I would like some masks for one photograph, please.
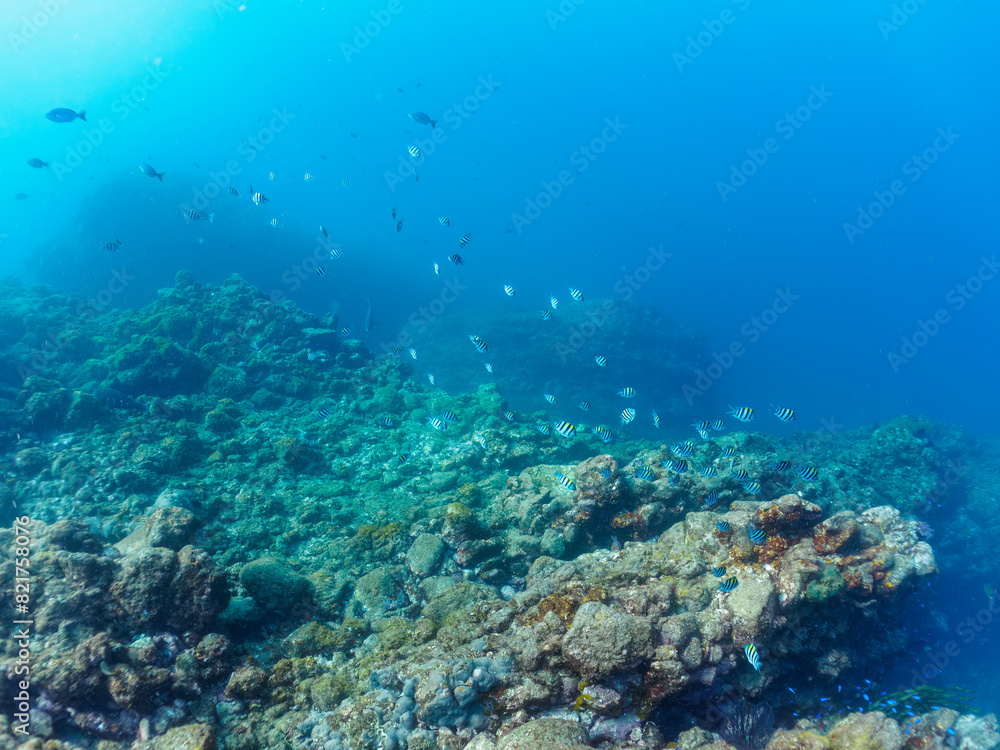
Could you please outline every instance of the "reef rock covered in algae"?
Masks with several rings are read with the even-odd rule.
[[[701,721],[706,706],[742,698],[780,703],[791,677],[815,681],[798,699],[815,706],[823,690],[854,669],[872,672],[905,646],[905,635],[885,625],[915,585],[933,574],[938,562],[914,513],[913,490],[938,487],[959,437],[931,444],[926,428],[904,419],[868,435],[810,443],[737,432],[696,444],[689,462],[719,468],[718,476],[662,471],[670,448],[621,436],[609,445],[583,432],[570,441],[538,431],[544,411],[503,418],[505,402],[494,384],[455,396],[415,380],[400,358],[372,358],[358,342],[337,336],[337,322],[274,306],[237,278],[215,288],[183,275],[146,310],[80,317],[70,301],[37,289],[3,286],[1,322],[6,369],[0,375],[0,449],[8,453],[0,495],[6,514],[29,512],[35,521],[32,547],[39,583],[36,629],[40,643],[35,726],[60,747],[184,746],[353,748],[668,747],[659,727],[678,726],[670,712]],[[848,710],[843,737],[921,737],[922,747],[991,742],[991,718],[926,713],[917,732],[888,715],[878,733]],[[836,728],[801,722],[774,735],[775,747],[838,747]],[[770,466],[783,458],[814,464],[820,477],[807,483]],[[725,466],[760,476],[761,492],[751,497]],[[698,729],[677,738],[682,747],[719,742]],[[886,467],[898,450],[915,460],[910,475]],[[429,426],[426,418],[449,411],[456,419],[444,433]],[[0,573],[11,584],[15,568],[5,545]],[[757,674],[743,653],[752,642],[763,661]],[[5,670],[18,651],[11,631],[6,631]],[[858,454],[883,463],[872,469],[850,463]]]

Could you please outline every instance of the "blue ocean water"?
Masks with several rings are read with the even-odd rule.
[[[461,293],[448,315],[501,304],[503,282],[540,307],[571,284],[593,297],[631,296],[706,334],[709,354],[719,353],[710,388],[693,399],[712,409],[737,401],[793,403],[820,430],[822,418],[849,427],[912,412],[991,430],[996,420],[987,403],[998,368],[989,343],[998,303],[991,281],[968,280],[993,275],[996,144],[991,128],[998,102],[989,93],[999,65],[985,38],[999,11],[990,4],[956,0],[877,4],[850,2],[816,8],[741,0],[670,9],[645,2],[610,8],[589,2],[555,4],[285,3],[85,4],[5,2],[2,99],[3,270],[97,298],[123,266],[130,280],[111,305],[140,305],[184,267],[206,281],[237,273],[314,311],[335,308],[360,325],[369,296],[383,325],[370,346],[384,343],[441,290],[430,263],[445,263],[457,235],[472,233]],[[297,278],[293,268],[312,253],[322,223],[345,251],[325,279]],[[222,193],[204,203],[216,221],[186,225],[177,208],[231,180],[243,199]],[[42,116],[56,105],[88,110],[88,120],[59,125]],[[628,280],[660,246],[671,257],[643,283]],[[435,144],[430,128],[406,118],[414,110],[441,119]],[[408,146],[423,143],[418,182],[409,176]],[[272,201],[259,211],[244,198],[251,182]],[[143,160],[166,174],[162,184],[137,172]],[[99,248],[115,237],[124,245],[114,257]],[[395,206],[405,223],[398,235],[388,213]],[[24,165],[33,156],[51,164],[39,171]],[[784,310],[777,289],[794,296],[794,305]],[[440,214],[453,220],[448,233],[435,222]],[[744,347],[731,363],[725,353],[735,343]]]
[[[571,285],[591,298],[641,302],[705,337],[702,366],[681,396],[693,410],[715,416],[731,403],[794,405],[800,429],[838,431],[915,413],[989,433],[996,432],[994,323],[1000,311],[996,242],[998,67],[993,38],[1000,7],[970,0],[817,4],[724,0],[669,7],[652,3],[507,3],[191,1],[150,3],[7,0],[0,9],[0,102],[0,272],[83,295],[101,306],[142,307],[183,268],[207,283],[238,274],[267,292],[319,314],[333,311],[378,353],[429,327],[548,307],[551,293],[569,306]],[[86,111],[86,122],[53,123],[43,115],[57,106]],[[380,325],[362,335],[368,299]],[[213,221],[184,221],[190,208],[213,214]],[[165,174],[161,182],[138,171],[144,161]],[[407,117],[416,111],[438,120],[436,129]],[[270,198],[262,207],[249,201],[250,185]],[[117,238],[123,246],[110,254],[101,245]],[[460,268],[446,260],[457,251],[466,261]],[[538,393],[542,383],[526,382],[522,392]],[[343,255],[328,259],[330,241]]]

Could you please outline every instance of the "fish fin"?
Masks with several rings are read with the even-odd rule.
[[[162,179],[164,175],[164,173],[155,173],[157,178],[162,182]]]
[[[209,221],[210,223],[214,223],[214,219],[215,213],[210,213],[209,216]]]
[[[86,110],[83,110],[79,112],[77,116],[82,120],[86,122]]]
[[[432,124],[432,129],[436,128],[436,126],[437,120],[430,120],[431,126]]]

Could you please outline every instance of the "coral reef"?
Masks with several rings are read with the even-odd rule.
[[[319,319],[287,305],[277,306],[236,277],[217,288],[183,274],[142,311],[74,313],[79,301],[6,283],[0,287],[0,503],[7,526],[15,515],[30,514],[35,658],[33,726],[53,748],[162,748],[487,749],[600,747],[606,750],[727,747],[711,729],[748,748],[762,745],[765,721],[740,700],[775,709],[779,726],[767,748],[998,747],[995,718],[931,688],[911,716],[895,711],[903,693],[827,712],[822,699],[859,673],[876,680],[908,646],[905,629],[888,627],[943,566],[939,549],[972,542],[935,507],[944,481],[953,500],[967,493],[965,474],[948,484],[949,461],[969,444],[961,435],[912,418],[822,441],[733,432],[692,444],[690,465],[711,471],[668,472],[671,447],[623,434],[608,444],[583,429],[571,440],[536,429],[550,415],[525,408],[510,420],[495,382],[455,395],[416,378],[401,357],[371,355],[358,341],[339,336],[335,315]],[[976,536],[996,527],[985,496],[976,493],[961,522]],[[14,587],[13,531],[0,530],[0,583]],[[679,343],[672,371],[682,369],[691,337],[655,320],[659,338]],[[773,468],[783,458],[816,466],[815,482]],[[18,646],[8,624],[0,667],[10,676]],[[483,334],[501,341],[529,325],[526,318]],[[0,750],[17,745],[9,722],[0,723]],[[707,706],[735,708],[731,731]],[[760,479],[760,493],[750,496],[735,471]],[[800,717],[782,709],[794,680]],[[436,430],[426,418],[450,412],[447,430]],[[748,643],[761,655],[759,673],[744,655]]]

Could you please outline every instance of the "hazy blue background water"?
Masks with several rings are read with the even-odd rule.
[[[358,332],[369,296],[382,323],[365,341],[377,352],[454,277],[467,287],[443,314],[470,317],[546,307],[553,291],[568,306],[571,283],[593,298],[621,298],[624,280],[660,246],[672,256],[633,296],[708,337],[707,358],[739,341],[746,351],[697,403],[712,417],[727,403],[793,406],[802,429],[860,425],[905,413],[919,413],[992,432],[996,425],[998,280],[988,280],[960,311],[948,298],[995,254],[998,167],[995,30],[1000,16],[996,3],[955,0],[897,3],[855,0],[818,4],[718,0],[665,8],[662,3],[340,2],[108,2],[7,0],[0,7],[0,270],[122,306],[143,306],[184,267],[203,281],[220,281],[234,272],[319,314],[335,309]],[[239,200],[225,193],[209,202],[215,223],[186,224],[178,210],[229,163],[234,162]],[[432,130],[406,118],[417,109],[437,118],[444,140],[417,165],[420,181],[387,182],[410,146],[427,142]],[[322,223],[344,250],[325,275],[287,284],[292,268],[313,254]],[[951,318],[912,360],[894,369],[886,356],[941,308]],[[897,179],[906,189],[864,234],[849,241],[843,228]],[[529,226],[511,220],[563,170],[575,170],[588,165]],[[778,150],[723,201],[717,185],[771,137]],[[794,304],[754,341],[744,327],[772,305],[780,288],[796,296]],[[596,159],[581,162],[580,149],[601,136],[608,119],[627,125]],[[240,144],[270,127],[277,110],[289,121],[258,154]],[[88,110],[88,123],[52,124],[43,114],[59,106]],[[911,159],[938,142],[937,160],[914,182]],[[474,236],[458,271],[445,261],[465,231]],[[104,119],[106,133],[76,167],[72,158]],[[259,209],[247,200],[250,181],[272,201]],[[162,184],[138,173],[143,160],[166,173]],[[123,292],[108,294],[115,273],[130,278]],[[786,117],[797,110],[809,119],[790,131]],[[118,236],[124,246],[111,255],[99,246]],[[32,156],[52,163],[46,171],[25,166]],[[504,281],[518,287],[514,302],[502,295]],[[398,207],[405,229],[397,234],[391,208]],[[939,128],[958,137],[951,144],[939,139]],[[375,38],[358,38],[367,23]],[[980,642],[962,656],[976,659]]]
[[[377,347],[442,290],[429,265],[455,251],[460,233],[473,232],[462,277],[470,286],[447,315],[503,302],[502,281],[517,285],[519,303],[544,307],[552,290],[568,301],[568,283],[592,297],[615,296],[615,285],[661,244],[673,257],[635,295],[709,336],[709,354],[741,340],[747,351],[704,397],[709,401],[793,405],[803,428],[818,429],[822,417],[850,426],[913,411],[986,429],[994,426],[996,289],[990,281],[960,312],[945,301],[949,291],[972,275],[995,248],[997,76],[1000,60],[991,50],[998,6],[965,0],[903,4],[859,2],[813,5],[746,0],[693,3],[669,10],[653,3],[398,3],[231,2],[45,3],[12,0],[4,4],[0,174],[2,269],[96,296],[123,265],[135,279],[112,304],[142,305],[182,267],[212,281],[237,271],[266,290],[280,288],[301,305],[321,313],[335,305],[357,328],[369,295],[384,325],[368,343]],[[517,228],[510,218],[562,170],[580,165],[578,149],[601,136],[606,117],[628,126],[535,222]],[[440,124],[446,139],[418,166],[421,182],[408,179],[391,190],[384,176],[430,129],[406,119],[416,109],[439,118],[467,99],[478,111]],[[239,201],[224,193],[210,203],[216,222],[186,226],[176,206],[232,160],[238,165]],[[308,278],[296,293],[280,280],[293,263],[311,254],[321,222],[345,250],[325,279]],[[886,356],[941,307],[952,321],[896,373]],[[851,244],[842,227],[896,179],[907,189],[873,226]],[[773,136],[778,149],[741,188],[722,200],[717,183]],[[30,170],[26,158],[65,163],[102,117],[111,130],[75,170]],[[776,289],[789,289],[799,300],[753,343],[740,330],[773,303]],[[905,170],[911,157],[933,147],[940,127],[960,136],[915,183]],[[251,163],[239,143],[268,125],[276,108],[294,118]],[[778,121],[809,102],[812,87],[831,93],[794,131]],[[88,110],[88,123],[54,124],[42,115],[56,105]],[[245,200],[250,180],[272,200],[259,210]],[[502,84],[496,93],[476,102],[480,76]],[[138,173],[140,160],[166,173],[163,185]],[[125,243],[116,256],[98,247],[117,236]],[[388,212],[397,205],[406,225],[398,235]],[[35,266],[23,266],[39,244],[47,249]],[[355,48],[365,24],[378,35]],[[435,223],[441,213],[453,219],[450,231]]]

